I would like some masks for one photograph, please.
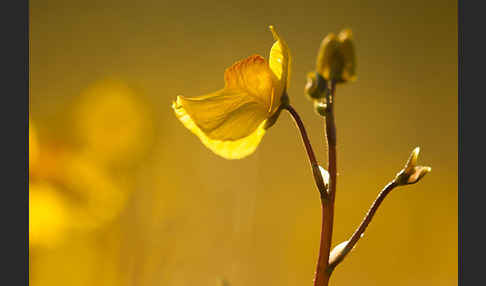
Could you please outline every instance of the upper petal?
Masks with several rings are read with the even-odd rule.
[[[258,55],[253,55],[237,62],[230,67],[226,69],[224,76],[225,80],[225,90],[236,89],[246,93],[250,97],[264,105],[270,114],[272,112],[273,96],[276,80],[275,76],[270,69],[266,60],[262,57]]]
[[[274,26],[269,26],[270,29],[276,42],[273,45],[270,52],[270,57],[269,62],[270,68],[276,76],[280,82],[282,90],[281,93],[283,93],[287,87],[290,79],[291,61],[290,51],[286,43],[280,36],[277,32]]]

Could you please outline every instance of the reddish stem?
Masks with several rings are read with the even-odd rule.
[[[329,257],[331,247],[333,226],[334,208],[335,196],[336,192],[337,168],[336,141],[336,130],[334,116],[335,83],[331,82],[330,91],[326,98],[327,107],[325,119],[326,119],[326,137],[328,149],[328,162],[329,182],[328,197],[321,197],[322,216],[321,235],[320,247],[316,273],[314,283],[315,286],[327,286],[332,272],[328,271]]]
[[[291,106],[288,103],[284,108],[290,113],[296,124],[301,134],[302,140],[304,144],[311,166],[316,185],[322,197],[326,192],[326,187],[322,177],[322,175],[319,169],[319,166],[317,161],[309,139],[306,130],[302,121],[299,115],[295,109]]]

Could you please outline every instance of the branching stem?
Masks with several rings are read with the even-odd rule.
[[[330,87],[326,95],[326,101],[325,132],[327,144],[328,165],[327,169],[329,173],[329,185],[325,184],[315,155],[302,120],[296,110],[289,103],[283,106],[290,114],[294,120],[300,132],[312,169],[316,185],[321,195],[322,221],[320,246],[316,272],[314,282],[314,286],[328,286],[331,275],[336,266],[340,263],[353,248],[361,237],[372,219],[375,213],[387,195],[398,185],[395,179],[385,186],[371,206],[363,220],[341,251],[336,255],[330,258],[332,239],[333,224],[337,177],[336,130],[334,115],[335,84],[331,82]]]

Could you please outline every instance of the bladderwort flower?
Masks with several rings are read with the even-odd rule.
[[[178,96],[172,106],[178,119],[182,122],[184,126],[197,136],[205,146],[221,157],[228,159],[238,159],[243,158],[253,153],[261,141],[267,129],[273,125],[280,114],[281,106],[289,101],[286,92],[288,86],[291,62],[290,53],[287,45],[277,32],[274,27],[270,26],[275,42],[271,49],[268,63],[261,55],[253,55],[237,62],[227,69],[224,74],[225,85],[223,89],[203,96],[192,98]]]

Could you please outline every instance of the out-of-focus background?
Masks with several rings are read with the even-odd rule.
[[[312,285],[320,233],[320,204],[303,146],[290,117],[285,112],[268,132],[254,155],[242,160],[227,161],[211,153],[175,117],[170,105],[176,95],[199,96],[223,87],[223,71],[234,62],[255,53],[268,57],[273,40],[267,25],[274,24],[287,42],[294,57],[289,93],[290,99],[303,118],[321,163],[326,163],[323,119],[314,114],[311,103],[303,96],[306,73],[313,70],[318,47],[325,34],[350,27],[355,35],[358,81],[338,87],[336,105],[339,174],[333,246],[350,237],[379,191],[400,169],[414,147],[421,146],[420,162],[434,169],[420,183],[397,189],[388,197],[352,254],[335,270],[331,285],[457,285],[457,47],[456,0],[418,1],[151,1],[74,1],[46,0],[31,1],[30,118],[30,281],[32,286],[53,285],[210,285]]]

